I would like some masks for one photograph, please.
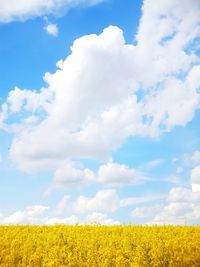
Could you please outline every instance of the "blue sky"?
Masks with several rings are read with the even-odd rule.
[[[198,0],[187,1],[167,0],[159,0],[156,5],[153,0],[136,1],[130,0],[94,0],[50,1],[42,4],[37,1],[21,1],[10,6],[6,1],[1,1],[0,20],[0,71],[1,75],[0,84],[0,224],[30,223],[34,224],[77,223],[92,223],[97,222],[108,225],[121,223],[170,224],[198,224],[200,220],[200,130],[199,126],[200,114],[200,59],[199,55],[200,19],[200,5]]]

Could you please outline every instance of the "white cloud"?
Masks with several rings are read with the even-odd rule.
[[[168,196],[168,202],[166,206],[163,206],[162,210],[156,214],[154,214],[154,217],[151,223],[156,224],[195,224],[199,222],[200,218],[200,193],[192,192],[191,189],[190,189],[178,187],[176,188],[172,188],[169,193]]]
[[[73,8],[77,6],[90,6],[98,4],[104,1],[102,0],[58,0],[60,1],[54,0],[42,0],[44,1],[36,0],[12,0],[8,2],[3,0],[0,0],[0,7],[1,5],[0,14],[0,22],[3,23],[7,23],[13,21],[21,20],[22,21],[35,17],[51,14],[58,15],[64,14],[71,8]]]
[[[200,165],[198,165],[198,166],[192,169],[191,174],[191,183],[194,184],[192,183],[200,184]]]
[[[190,215],[192,212],[192,205],[189,203],[183,203],[177,202],[179,203],[171,203],[164,207],[163,210],[154,217],[153,222],[155,224],[166,224],[183,225],[191,222],[191,218]],[[190,218],[190,222],[188,221]]]
[[[57,213],[62,214],[78,214],[83,216],[87,215],[88,216],[92,214],[107,214],[115,212],[128,206],[135,206],[139,204],[152,203],[163,200],[167,197],[162,194],[158,194],[135,197],[120,198],[116,190],[112,189],[104,189],[96,192],[93,197],[88,197],[81,195],[76,199],[72,201],[70,200],[69,196],[64,196],[59,202],[56,209]]]
[[[40,109],[41,109],[47,112],[51,102],[53,101],[53,92],[50,90],[46,88],[41,88],[40,92],[38,92],[31,90],[26,90],[28,89],[21,90],[20,88],[16,87],[11,91],[10,91],[8,96],[7,99],[7,111],[10,115],[24,111],[27,112],[35,112]]]
[[[93,172],[88,169],[86,169],[82,170],[77,168],[70,163],[65,163],[58,169],[56,171],[54,175],[52,187],[53,190],[53,187],[62,188],[73,188],[82,187],[82,186],[87,184],[92,181],[94,175]]]
[[[65,188],[69,189],[78,188],[88,185],[92,183],[98,183],[113,187],[124,185],[134,185],[142,183],[148,179],[144,174],[140,172],[133,168],[131,168],[126,165],[113,162],[111,160],[104,164],[100,165],[96,172],[89,170],[91,169],[85,168],[81,169],[72,162],[65,162],[55,171],[54,175],[53,180],[46,193],[51,193],[54,189],[58,188]]]
[[[68,217],[64,218],[59,218],[55,217],[46,219],[44,222],[45,225],[53,225],[60,224],[73,225],[80,224],[78,225],[90,224],[95,225],[93,224],[110,225],[118,225],[121,223],[118,221],[116,221],[110,218],[109,218],[107,214],[94,212],[92,214],[88,215],[83,219],[78,218],[76,215],[72,215]]]
[[[199,78],[200,73],[199,58],[196,53],[194,43],[200,35],[199,23],[200,13],[199,1],[195,0],[190,1],[184,0],[182,4],[177,0],[164,1],[159,0],[157,6],[153,5],[153,0],[145,0],[143,7],[143,13],[136,38],[137,45],[126,44],[121,30],[117,27],[110,26],[99,35],[94,34],[81,37],[74,42],[71,55],[59,63],[57,71],[52,74],[46,73],[45,78],[48,87],[35,94],[30,90],[19,92],[11,91],[10,96],[14,92],[15,97],[9,97],[6,103],[11,113],[15,112],[35,110],[40,117],[40,124],[25,127],[16,134],[10,149],[11,156],[19,169],[30,171],[44,169],[59,169],[61,164],[68,159],[78,160],[84,158],[97,159],[107,159],[124,141],[127,137],[136,135],[156,137],[165,131],[169,131],[177,125],[185,126],[193,117],[200,104],[200,99],[198,91],[200,84]],[[38,101],[32,103],[32,94],[34,99],[42,99],[39,106]]]
[[[88,197],[82,195],[78,197],[72,201],[69,195],[64,195],[62,199],[58,203],[55,209],[51,210],[46,206],[38,205],[27,207],[23,210],[17,211],[8,216],[0,216],[0,224],[44,224],[48,225],[61,224],[92,224],[97,223],[105,225],[111,225],[120,224],[120,222],[111,218],[110,219],[110,214],[115,212],[122,208],[129,206],[133,206],[138,204],[154,202],[154,201],[163,199],[163,196],[159,195],[140,197],[133,197],[120,199],[119,195],[118,195],[116,190],[112,189],[106,189],[95,192],[97,193],[94,196]],[[47,214],[45,213],[49,210]]]
[[[37,127],[33,127],[32,130],[22,132],[14,141],[11,150],[11,154],[17,161],[21,169],[27,169],[35,163],[35,168],[42,164],[44,158],[45,163],[49,154],[49,159],[62,159],[68,157],[93,157],[98,158],[106,155],[120,144],[123,139],[131,133],[132,129],[139,131],[138,121],[140,112],[136,102],[136,97],[130,97],[125,99],[131,92],[127,80],[130,76],[127,72],[128,67],[126,63],[129,57],[129,48],[123,45],[124,42],[121,31],[115,27],[110,27],[100,36],[92,35],[83,37],[75,42],[72,49],[73,53],[66,60],[63,64],[63,69],[58,71],[53,75],[46,75],[46,80],[50,83],[49,90],[56,95],[55,99],[48,110],[44,109],[48,114],[47,119],[43,120]],[[124,70],[116,63],[120,60],[117,53],[125,54],[120,65],[124,66]],[[32,143],[32,147],[28,153],[27,144],[30,149],[30,143]],[[124,96],[124,87],[128,89]],[[55,132],[50,137],[48,132]],[[107,58],[113,58],[108,63]],[[38,163],[36,154],[40,159]]]
[[[107,214],[100,213],[94,212],[93,213],[87,216],[86,222],[89,224],[93,224],[110,225],[118,225],[121,223],[118,221],[116,221],[110,218],[109,219]]]
[[[50,208],[45,206],[41,206],[37,205],[38,206],[33,206],[27,207],[23,210],[14,212],[14,213],[8,216],[4,216],[3,214],[0,214],[0,224],[8,225],[21,224],[53,225],[60,224],[71,225],[82,224],[91,224],[112,225],[116,225],[121,223],[108,217],[108,215],[104,213],[94,212],[81,218],[80,218],[73,214],[67,217],[62,218],[56,217],[52,217],[44,216],[46,211]]]
[[[190,121],[191,121],[194,115],[194,111],[199,107],[200,100],[200,96],[197,94],[196,87],[190,87],[189,82],[188,84],[189,76],[193,74],[194,68],[197,68],[200,75],[200,70],[199,66],[193,68],[189,73],[185,81],[178,80],[177,78],[168,78],[163,85],[163,89],[148,98],[148,102],[146,106],[146,112],[151,119],[152,117],[152,126],[155,126],[152,128],[154,131],[161,125],[163,125],[167,131],[170,131],[173,127],[177,125],[184,126]],[[159,110],[157,109],[159,105]]]
[[[23,210],[17,211],[12,214],[8,216],[2,216],[0,219],[0,223],[3,224],[36,224],[41,223],[41,217],[49,208],[50,207],[39,205],[34,205],[36,206],[31,206],[27,207]]]
[[[135,169],[133,168],[129,168],[127,165],[115,163],[111,161],[106,164],[99,167],[98,173],[96,179],[99,182],[103,183],[108,184],[111,186],[123,184],[137,184],[142,182],[147,179],[144,175]]]
[[[70,217],[62,218],[57,218],[55,217],[46,219],[44,223],[44,224],[49,225],[64,224],[69,225],[73,225],[80,224],[80,221],[76,215],[71,215]]]
[[[157,195],[138,197],[120,198],[116,191],[112,189],[100,190],[92,197],[80,196],[72,202],[69,196],[65,195],[58,204],[56,210],[53,211],[65,217],[46,216],[46,212],[49,208],[46,206],[39,205],[27,207],[23,210],[17,211],[8,216],[0,215],[0,224],[45,224],[49,225],[60,224],[89,224],[98,223],[108,225],[120,224],[120,222],[112,219],[109,214],[117,211],[128,206],[136,206],[130,215],[134,218],[142,218],[150,220],[149,224],[188,224],[197,223],[200,218],[200,194],[192,192],[190,189],[178,187],[176,188],[172,188],[169,193],[167,199],[167,204],[156,204],[158,200],[164,200],[164,195]],[[138,204],[144,204],[148,203],[147,207],[143,206],[141,207],[137,207]],[[149,206],[149,202],[154,202],[152,206]]]
[[[76,201],[70,202],[70,196],[64,196],[58,204],[56,209],[53,213],[57,212],[61,215],[66,213],[69,215],[66,217],[55,217],[51,210],[49,215],[46,211],[49,211],[49,207],[40,205],[25,207],[24,210],[15,211],[11,215],[5,216],[0,213],[0,224],[8,225],[19,224],[49,225],[64,224],[68,225],[83,224],[91,224],[98,223],[104,225],[115,225],[121,223],[110,218],[105,212],[113,212],[116,208],[115,204],[116,192],[111,190],[103,190],[105,191],[100,191],[92,198],[84,198],[85,204],[86,202],[88,207],[82,206],[82,201],[84,197],[80,196]],[[107,201],[111,201],[111,207],[107,208],[108,204]],[[79,218],[77,214],[81,215]],[[81,212],[80,209],[84,209]],[[103,211],[104,213],[98,212]],[[75,212],[76,214],[72,213]]]
[[[48,25],[44,27],[44,29],[48,34],[53,36],[56,37],[57,36],[59,31],[57,25],[55,24],[48,24]]]
[[[134,209],[131,213],[131,216],[134,218],[148,218],[148,219],[156,215],[154,214],[157,213],[161,211],[162,210],[162,206],[160,205],[153,205],[155,206],[145,207],[138,207]]]
[[[159,0],[156,5],[153,4],[154,0],[146,0],[143,4],[143,13],[136,39],[138,42],[138,56],[140,56],[142,68],[145,63],[147,71],[142,74],[145,75],[144,84],[157,84],[164,77],[162,75],[179,73],[183,70],[187,71],[190,66],[190,63],[195,59],[192,54],[186,53],[185,49],[199,34],[199,22],[200,6],[198,0],[193,0],[189,2],[185,0],[180,4],[180,0],[171,0],[167,1],[163,0]]]
[[[200,194],[200,184],[197,184],[193,183],[192,186],[192,192],[195,192],[193,193],[199,192]]]
[[[192,192],[188,189],[186,188],[179,187],[175,188],[172,188],[169,193],[168,196],[168,201],[171,202],[188,202],[190,201],[192,196]]]
[[[87,197],[81,196],[75,201],[74,205],[74,209],[75,213],[82,214],[88,214],[93,212],[108,213],[116,211],[120,206],[120,200],[115,190],[111,189],[107,189],[99,191],[98,191],[94,197]]]

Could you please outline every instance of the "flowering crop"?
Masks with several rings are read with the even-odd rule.
[[[65,266],[76,267],[167,267],[200,267],[200,226],[100,226],[71,226],[59,225],[57,226],[0,226],[0,266],[15,267],[51,267],[61,267]]]

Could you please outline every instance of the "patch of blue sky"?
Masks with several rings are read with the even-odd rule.
[[[187,54],[194,53],[198,55],[200,55],[200,38],[198,37],[196,38],[194,38],[190,43],[184,50]]]
[[[37,175],[29,174],[10,168],[11,169],[1,170],[0,174],[1,179],[0,196],[0,207],[2,212],[12,212],[21,209],[25,206],[38,205],[43,201],[43,193],[45,189],[48,184],[49,178],[49,174],[42,173]]]

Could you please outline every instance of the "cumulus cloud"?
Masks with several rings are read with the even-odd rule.
[[[74,225],[78,224],[79,225],[88,224],[97,225],[95,224],[106,225],[119,225],[120,223],[120,222],[111,218],[109,218],[107,214],[94,212],[92,214],[88,215],[83,219],[81,219],[75,215],[72,215],[68,217],[64,218],[59,218],[55,217],[47,219],[44,222],[45,225],[54,225],[59,224]]]
[[[120,223],[121,222],[112,219],[107,216],[109,215],[101,213],[93,212],[93,213],[87,216],[86,221],[89,224],[93,224],[110,225],[119,225]]]
[[[0,221],[1,224],[37,224],[41,223],[41,216],[43,216],[45,212],[49,209],[49,207],[40,205],[34,205],[36,206],[31,206],[27,207],[23,210],[17,211],[12,214],[8,216],[1,216]]]
[[[40,116],[40,122],[20,131],[15,137],[11,146],[10,152],[19,169],[29,171],[41,169],[57,168],[61,161],[71,158],[78,160],[83,158],[102,159],[109,158],[111,153],[121,145],[127,137],[138,135],[155,137],[166,131],[170,131],[176,125],[185,126],[194,116],[195,110],[199,108],[200,101],[199,92],[200,83],[198,78],[200,74],[199,58],[195,50],[195,41],[200,35],[199,25],[200,9],[198,1],[194,0],[188,5],[188,1],[183,1],[182,5],[177,1],[159,1],[155,8],[151,0],[145,0],[143,6],[143,13],[136,38],[136,45],[126,44],[121,30],[117,27],[109,26],[99,36],[95,34],[84,36],[74,41],[71,54],[66,59],[59,62],[57,71],[52,74],[46,73],[44,78],[48,86],[37,93],[30,90],[24,90],[16,89],[10,92],[6,104],[11,113],[33,110]],[[28,115],[23,113],[24,120]]]
[[[97,223],[101,224],[110,225],[119,224],[119,221],[116,221],[110,218],[107,213],[111,213],[115,211],[120,208],[120,204],[119,197],[116,191],[111,189],[98,191],[93,197],[80,196],[75,200],[71,202],[70,196],[65,195],[57,204],[56,210],[50,210],[49,207],[41,205],[37,205],[25,207],[23,210],[16,211],[11,214],[7,216],[0,214],[0,224],[12,225],[13,224],[43,224],[47,225],[64,224],[70,225],[79,224],[92,224]],[[65,214],[65,217],[62,216]],[[56,215],[60,215],[59,217]]]
[[[59,202],[56,209],[58,214],[62,215],[63,214],[76,214],[84,216],[88,216],[94,213],[97,214],[106,214],[113,213],[121,209],[125,208],[129,206],[135,206],[139,204],[152,203],[166,199],[166,195],[160,194],[148,195],[144,196],[140,196],[134,197],[136,196],[121,198],[120,197],[115,189],[102,189],[104,190],[97,191],[95,195],[90,197],[85,196],[81,195],[76,199],[72,201],[69,196],[65,195]]]
[[[114,212],[120,208],[120,199],[115,189],[104,189],[103,190],[97,191],[95,195],[90,197],[85,196],[81,195],[74,200],[72,201],[69,196],[64,196],[59,202],[56,208],[57,213],[60,214],[75,214],[79,215],[84,216],[91,214],[94,212],[100,213],[104,213],[105,214]]]
[[[194,192],[193,193],[191,189],[180,187],[176,187],[178,188],[172,188],[169,193],[167,201],[168,201],[167,205],[163,206],[161,211],[156,214],[154,212],[154,217],[151,223],[158,224],[195,224],[199,222],[200,216],[200,193],[198,192]]]
[[[81,196],[75,201],[74,205],[74,209],[76,213],[81,214],[88,214],[93,212],[108,213],[116,211],[120,206],[120,200],[115,190],[111,189],[107,189],[99,191],[98,191],[94,197],[89,197]]]
[[[192,186],[192,192],[196,193],[194,192],[200,192],[200,184],[197,184],[193,183]]]
[[[8,96],[7,99],[7,108],[9,115],[10,115],[21,112],[34,112],[40,109],[47,111],[49,106],[48,104],[50,104],[53,99],[53,93],[49,90],[45,88],[43,88],[38,92],[31,90],[26,89],[22,90],[20,88],[16,87],[11,91],[10,91]]]
[[[188,220],[189,214],[193,213],[192,212],[192,208],[191,204],[186,203],[182,203],[178,202],[179,203],[170,203],[166,206],[163,209],[163,210],[154,217],[153,222],[155,224],[166,224],[183,225],[189,223]]]
[[[59,218],[55,217],[46,219],[44,222],[44,224],[49,225],[64,224],[69,225],[73,225],[80,224],[80,222],[79,218],[75,215],[71,215],[71,216],[64,218]]]
[[[127,65],[124,61],[128,60],[128,49],[124,48],[123,43],[122,31],[115,27],[109,27],[99,36],[93,35],[83,37],[75,42],[72,49],[73,53],[66,60],[63,64],[63,69],[58,71],[52,75],[48,74],[45,79],[51,84],[49,90],[54,93],[55,97],[50,109],[46,110],[47,114],[47,118],[40,123],[37,127],[33,127],[31,130],[22,132],[14,141],[11,149],[11,153],[15,159],[16,157],[21,169],[26,169],[35,162],[35,168],[38,168],[37,164],[41,164],[43,159],[47,160],[48,154],[50,159],[62,159],[67,157],[86,158],[100,158],[105,156],[119,145],[124,138],[130,134],[132,130],[136,131],[140,131],[139,112],[136,96],[127,97],[131,92],[128,80]],[[118,64],[120,59],[118,53],[124,54],[121,66],[124,65],[124,70]],[[31,142],[33,146],[28,153],[26,145],[30,146]],[[124,92],[124,86],[127,87],[128,93]],[[36,153],[40,159],[37,163]],[[113,58],[108,62],[107,58]],[[49,136],[49,132],[54,133]],[[21,163],[25,165],[24,168]]]
[[[200,194],[194,193],[189,189],[185,188],[172,188],[167,197],[168,204],[166,206],[163,204],[155,204],[158,200],[163,201],[166,196],[162,195],[148,195],[140,197],[136,197],[120,198],[116,190],[112,189],[106,189],[97,191],[95,195],[90,197],[81,195],[74,200],[71,199],[70,196],[66,195],[59,201],[55,209],[47,213],[46,213],[50,208],[46,206],[38,205],[27,207],[23,210],[17,211],[8,216],[0,215],[0,224],[44,224],[48,225],[63,224],[67,224],[71,225],[76,224],[100,224],[111,225],[120,224],[119,220],[115,220],[109,215],[129,206],[135,206],[131,214],[132,218],[142,218],[151,219],[151,223],[161,224],[166,223],[173,224],[194,223],[198,221],[200,217],[199,209],[200,201]],[[137,205],[145,204],[146,203],[150,206],[144,207],[137,207]],[[148,204],[153,203],[152,207]]]
[[[47,190],[49,194],[55,189],[63,188],[70,189],[78,188],[89,185],[92,183],[99,183],[110,187],[114,187],[128,185],[136,185],[144,182],[150,179],[146,175],[139,171],[134,168],[131,168],[124,164],[115,163],[111,160],[106,163],[99,166],[98,170],[96,172],[91,170],[87,168],[79,168],[75,163],[71,162],[63,162],[57,170],[55,171],[52,182]]]
[[[195,224],[199,223],[200,217],[200,166],[196,164],[196,166],[192,168],[190,178],[189,180],[190,184],[190,188],[186,187],[175,187],[170,190],[166,198],[166,204],[159,205],[156,209],[157,205],[140,207],[136,207],[132,212],[132,216],[140,218],[148,218],[150,224],[174,224],[174,225],[178,224],[182,225],[187,224]],[[192,157],[186,156],[185,160],[193,165],[198,163],[198,158],[199,154],[196,150],[196,152],[192,153]]]
[[[68,209],[68,213],[71,214],[66,217],[58,217],[52,216],[52,210],[49,215],[47,212],[50,207],[39,205],[25,207],[23,210],[16,211],[9,215],[5,216],[0,213],[0,224],[8,225],[21,224],[53,225],[60,224],[72,225],[81,224],[92,224],[113,225],[120,224],[120,222],[109,218],[108,214],[94,211],[94,210],[98,210],[109,211],[105,207],[105,203],[106,199],[114,201],[113,196],[115,195],[110,191],[99,191],[94,198],[89,200],[89,197],[87,200],[88,207],[82,212],[80,212],[81,204],[81,197],[78,198],[73,207],[69,200],[69,196],[64,196],[62,200],[58,203],[57,207],[57,211],[62,215],[61,213],[66,213],[66,206],[70,204],[72,209]],[[113,205],[111,209],[113,211],[114,207]],[[73,214],[73,211],[77,213],[77,214]],[[77,216],[78,214],[82,216]]]
[[[160,205],[153,205],[155,206],[143,207],[138,207],[134,209],[131,213],[131,216],[134,218],[143,218],[150,219],[150,218],[155,216],[155,214],[161,211],[163,207]]]
[[[6,23],[19,20],[23,21],[28,19],[31,18],[50,14],[59,15],[65,14],[69,9],[79,6],[90,6],[98,4],[104,1],[105,0],[58,0],[60,1],[54,0],[42,0],[44,1],[36,0],[13,0],[8,2],[3,0],[0,0],[0,7],[1,5],[0,14],[0,23]]]
[[[42,225],[55,225],[59,224],[72,225],[96,224],[107,225],[116,225],[120,224],[120,222],[109,217],[108,214],[102,213],[94,212],[82,218],[78,217],[78,216],[73,214],[67,217],[52,217],[44,216],[45,211],[48,210],[48,207],[42,206],[30,206],[32,207],[28,207],[21,211],[17,211],[12,214],[8,216],[4,216],[3,214],[0,214],[0,224],[9,225],[21,224]]]
[[[123,184],[137,184],[142,182],[147,179],[144,174],[140,173],[140,172],[133,168],[128,167],[127,165],[115,163],[111,161],[106,164],[99,167],[98,173],[96,177],[96,180],[101,183],[109,184],[111,186]]]
[[[172,188],[169,193],[168,196],[168,201],[171,202],[189,202],[191,200],[192,196],[192,192],[188,189],[186,188],[179,187],[175,188]]]
[[[55,188],[74,188],[81,187],[92,182],[94,177],[94,173],[91,170],[87,169],[88,168],[82,170],[77,168],[70,163],[66,163],[62,165],[61,166],[61,167],[56,170],[53,178],[52,190],[55,186]]]

